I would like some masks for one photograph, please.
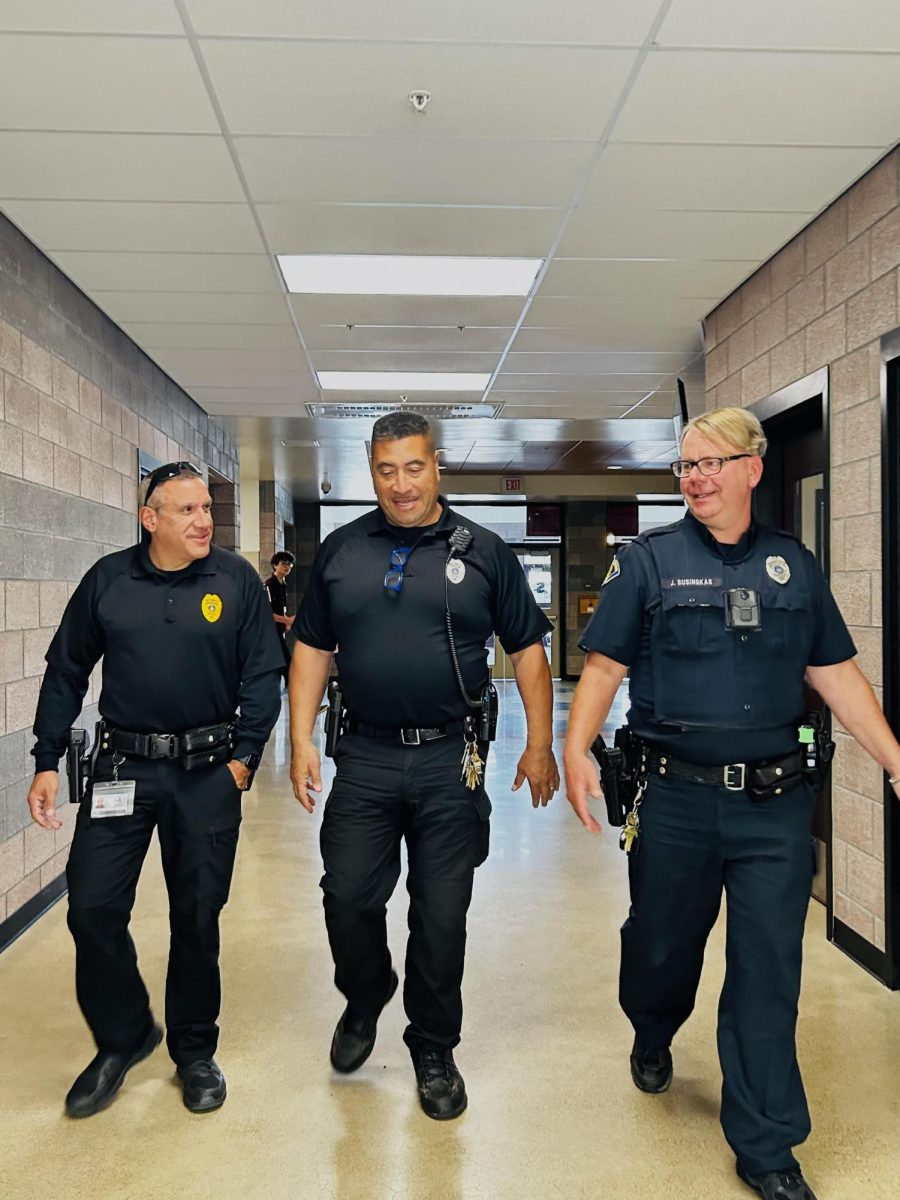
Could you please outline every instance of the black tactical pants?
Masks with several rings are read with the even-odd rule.
[[[452,1048],[459,1042],[462,1019],[461,987],[466,939],[466,917],[472,893],[474,871],[488,854],[490,802],[482,786],[470,792],[460,780],[463,735],[458,734],[409,748],[398,742],[345,734],[339,741],[336,758],[337,775],[326,804],[321,834],[325,918],[334,962],[336,985],[359,1014],[378,1010],[386,994],[392,969],[386,930],[386,904],[399,878],[401,839],[406,839],[408,858],[409,927],[403,1000],[409,1023],[404,1037],[407,1042],[426,1041]]]
[[[726,974],[719,1005],[718,1046],[723,1078],[721,1121],[726,1138],[747,1172],[760,1173],[797,1165],[791,1149],[809,1136],[810,1120],[796,1055],[795,1034],[801,975],[802,940],[814,869],[811,829],[813,798],[805,782],[763,802],[753,802],[744,792],[653,777],[641,808],[641,836],[629,862],[632,904],[622,932],[620,1000],[644,1049],[655,1049],[669,1044],[694,1007],[707,937],[717,917],[724,887],[727,907]]]
[[[167,1046],[178,1066],[213,1057],[217,1046],[220,999],[218,916],[228,897],[241,821],[241,795],[225,763],[187,773],[177,762],[129,759],[119,768],[119,778],[137,780],[134,815],[122,817],[91,818],[91,787],[79,810],[67,871],[69,894],[68,923],[76,945],[76,987],[79,1004],[100,1050],[123,1053],[137,1046],[152,1022],[148,994],[138,970],[135,947],[128,930],[138,878],[155,827],[158,833],[168,894],[171,938],[166,989]],[[99,758],[96,780],[109,780],[113,775],[109,756]]]

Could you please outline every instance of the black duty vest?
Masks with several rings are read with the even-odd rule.
[[[743,560],[726,562],[683,522],[647,533],[639,539],[649,551],[657,572],[657,593],[648,606],[652,680],[634,679],[635,690],[654,697],[655,721],[688,729],[722,729],[765,730],[791,725],[805,711],[803,681],[814,634],[814,603],[807,552],[797,539],[765,526],[756,526],[754,540]],[[726,592],[734,588],[754,589],[759,597],[761,628],[757,630],[726,628]],[[647,658],[635,670],[647,670]]]

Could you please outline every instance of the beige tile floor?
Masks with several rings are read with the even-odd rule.
[[[224,1003],[220,1055],[231,1093],[223,1110],[200,1118],[186,1113],[163,1048],[133,1071],[113,1107],[89,1121],[71,1122],[62,1115],[62,1096],[94,1051],[74,1000],[72,947],[61,902],[0,957],[0,1194],[5,1200],[547,1200],[637,1200],[644,1197],[714,1199],[753,1195],[738,1182],[717,1122],[719,1079],[714,1037],[715,1006],[722,973],[722,925],[713,934],[698,1009],[675,1043],[676,1080],[665,1097],[644,1097],[631,1085],[626,1058],[632,1036],[616,1002],[618,930],[627,906],[624,860],[608,834],[594,839],[579,827],[563,797],[541,813],[508,791],[523,729],[518,701],[505,699],[499,747],[490,764],[494,815],[491,857],[478,874],[470,922],[464,1039],[456,1055],[471,1095],[468,1112],[454,1124],[431,1123],[418,1109],[398,1001],[385,1010],[374,1055],[355,1077],[338,1078],[329,1070],[328,1045],[342,1002],[334,989],[319,897],[318,814],[308,818],[288,793],[284,722],[276,732],[257,784],[248,799],[232,898],[223,917]],[[900,1194],[900,996],[888,992],[825,941],[823,909],[811,906],[799,1040],[815,1128],[800,1158],[821,1200],[895,1200]],[[133,925],[145,979],[161,1012],[167,931],[164,891],[155,847],[141,884]],[[392,946],[402,964],[406,895],[400,886],[390,908]]]

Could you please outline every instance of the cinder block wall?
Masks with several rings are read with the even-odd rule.
[[[46,651],[69,595],[87,568],[101,555],[133,543],[136,537],[137,451],[141,449],[164,461],[186,459],[212,467],[229,480],[237,477],[237,447],[234,441],[159,369],[14,226],[0,215],[0,945],[4,939],[3,923],[63,873],[72,832],[73,808],[62,806],[63,829],[54,835],[32,824],[25,799],[33,769],[31,729]],[[99,688],[99,671],[88,692],[82,724],[94,721]]]
[[[831,550],[832,588],[859,650],[859,664],[880,697],[882,680],[880,338],[898,325],[898,288],[900,284],[900,179],[897,149],[889,154],[727,299],[707,318],[707,407],[750,404],[822,367],[829,367]],[[845,733],[838,730],[833,792],[834,916],[883,951],[884,947],[885,886],[882,772]]]

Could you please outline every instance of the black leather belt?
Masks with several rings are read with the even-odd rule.
[[[232,727],[230,723],[202,727],[179,734],[145,733],[132,732],[106,726],[104,722],[100,731],[100,752],[117,752],[133,757],[149,759],[177,759],[215,749],[228,742]]]
[[[405,727],[383,727],[370,724],[349,717],[345,719],[343,729],[345,733],[371,738],[399,741],[404,745],[413,746],[439,739],[451,734],[462,733],[466,727],[465,719],[450,722],[440,727],[425,728]]]
[[[650,772],[657,775],[702,784],[720,786],[732,791],[743,791],[759,795],[779,794],[783,785],[792,783],[801,774],[803,762],[800,752],[794,752],[782,758],[763,763],[734,763],[710,766],[691,763],[677,758],[665,751],[654,749],[648,746],[647,765]]]

